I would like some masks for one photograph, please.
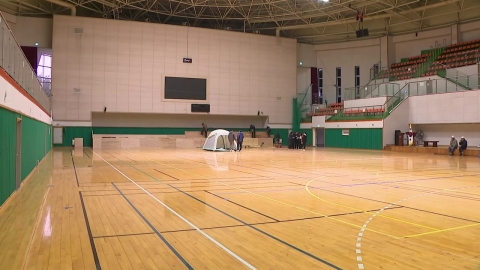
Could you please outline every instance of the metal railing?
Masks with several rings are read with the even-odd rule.
[[[14,80],[32,97],[40,104],[40,106],[48,112],[51,110],[50,101],[49,97],[45,93],[40,83],[37,78],[36,71],[32,68],[6,22],[5,18],[0,13],[0,52],[1,56],[0,61],[0,67],[4,69],[9,76]]]
[[[392,96],[400,89],[400,85],[396,83],[390,83],[386,83],[374,84],[364,85],[366,86],[357,87],[345,88],[345,96],[344,100],[350,100],[368,98],[373,97],[388,96]]]

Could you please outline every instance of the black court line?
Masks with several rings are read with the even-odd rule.
[[[76,170],[76,167],[73,155],[71,157],[72,161],[75,174],[76,179],[77,187],[80,187],[78,178]]]
[[[259,177],[263,177],[269,179],[274,179],[274,178],[266,176],[263,176],[252,173],[246,172],[239,170],[233,169],[229,167],[229,170],[234,171],[235,171],[251,175]],[[202,164],[207,165],[209,164],[206,162],[199,161],[188,159],[184,157],[180,157],[174,156],[173,157],[186,160],[193,162],[194,162]],[[207,179],[209,178],[204,178]]]
[[[128,157],[126,157],[126,158],[131,160],[135,162],[137,162],[137,161],[132,159]]]
[[[161,234],[148,220],[133,204],[112,181],[111,185],[112,184],[122,196],[137,213],[146,223],[155,233],[170,249],[185,265],[187,268],[193,270],[193,268],[169,242],[164,238]]]
[[[307,220],[316,219],[321,219],[327,217],[331,217],[346,216],[348,215],[364,213],[363,211],[357,211],[359,212],[342,213],[338,214],[334,214],[326,216],[319,216],[302,218],[285,220],[281,220],[277,222],[275,221],[264,222],[244,224],[240,225],[234,225],[222,226],[212,227],[200,228],[198,229],[205,230],[221,229],[225,228],[244,227],[258,225],[279,224],[287,222],[291,222]],[[183,229],[181,230],[177,230],[163,231],[160,233],[173,233],[182,232],[197,231],[194,229]],[[391,207],[383,210],[386,211],[391,210],[399,208],[403,208],[403,206],[399,206],[395,207]],[[382,209],[374,209],[372,210],[368,210],[364,212],[375,212],[380,210]]]
[[[141,233],[131,234],[115,235],[99,236],[95,236],[92,238],[102,238],[117,237],[134,236],[146,235],[155,234],[155,232],[149,232],[147,233]],[[119,193],[118,195],[120,195]]]
[[[85,220],[89,237],[90,243],[92,250],[93,255],[95,264],[97,270],[100,270],[101,268],[98,256],[95,245],[92,235],[91,229],[89,223],[88,217],[86,211],[83,198],[82,193],[83,192],[79,191],[79,194],[82,207]]]
[[[87,156],[87,157],[91,158],[90,157],[88,154],[84,149],[83,151]]]
[[[456,219],[461,220],[467,221],[475,223],[480,223],[480,221],[477,221],[463,218],[449,215],[435,212],[430,211],[412,207],[404,206],[403,205],[404,208],[419,211],[434,214],[436,215],[448,217]],[[325,189],[320,189],[327,192],[329,192],[339,194],[347,196],[359,198],[371,201],[373,201],[387,204],[391,204],[393,203],[378,200],[367,198],[359,196],[352,195],[344,193],[333,191]]]
[[[342,269],[314,255],[307,252],[280,239],[249,224],[223,211],[197,198],[173,186],[169,184],[169,186],[178,190],[187,196],[199,202],[204,204],[217,211],[253,229],[283,244],[304,254],[305,255],[318,261],[335,269]]]
[[[235,205],[239,206],[243,208],[251,211],[258,214],[270,219],[275,220],[273,221],[279,222],[280,220],[274,218],[262,213],[247,207],[237,203],[230,200],[227,200],[229,202]],[[206,190],[204,190],[205,192],[217,197],[223,200],[226,200],[226,199],[220,196],[210,192]]]
[[[152,169],[160,173],[170,177],[174,179],[179,180],[179,179],[170,175],[160,171],[156,169]]]

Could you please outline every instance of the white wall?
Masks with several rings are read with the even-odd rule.
[[[408,131],[409,127],[409,116],[410,102],[410,98],[405,99],[400,105],[395,108],[388,117],[383,120],[383,145],[385,146],[388,144],[395,144],[395,130],[400,130],[404,132]]]
[[[333,129],[334,128],[382,128],[383,126],[383,121],[368,121],[346,122],[326,122],[325,120],[325,116],[313,116],[312,118],[312,122],[311,127],[314,128],[321,127]],[[303,126],[302,128],[308,128],[307,126]]]
[[[467,41],[476,40],[480,39],[480,22],[478,22],[480,21],[462,24],[458,26],[459,34],[459,42],[463,42]]]
[[[277,38],[275,37],[198,28],[147,23],[64,16],[54,16],[53,43],[53,99],[54,119],[58,121],[67,120],[90,121],[91,111],[100,112],[106,106],[109,112],[150,113],[190,113],[190,103],[182,102],[165,102],[161,101],[162,75],[208,78],[208,98],[211,105],[211,114],[244,115],[256,115],[258,110],[269,116],[270,123],[286,124],[291,122],[292,109],[291,102],[296,93],[296,41],[289,39],[281,39],[282,52],[276,50]],[[193,64],[182,64],[182,58],[187,56],[193,59]],[[74,27],[83,27],[83,35],[74,35]],[[82,93],[78,95],[73,94],[73,88],[80,88]]]
[[[476,124],[444,124],[416,125],[412,125],[413,131],[418,131],[420,130],[424,132],[424,136],[423,140],[430,140],[439,141],[438,145],[449,145],[450,141],[452,135],[456,137],[458,142],[463,135],[468,143],[468,148],[477,148],[478,145],[480,145],[480,124]]]
[[[480,91],[463,91],[465,92],[448,93],[432,95],[409,97],[410,101],[409,119],[412,124],[432,124],[441,123],[445,124],[452,123],[476,123],[480,122],[480,109],[478,108],[480,104]]]
[[[311,68],[299,67],[297,67],[297,93],[304,93],[305,89],[311,84]]]
[[[16,111],[22,114],[51,125],[51,120],[50,116],[41,109],[35,104],[31,101],[14,86],[2,76],[8,76],[4,71],[0,71],[1,74],[0,79],[0,106],[5,107],[11,110]]]
[[[426,50],[430,48],[430,47],[435,48],[437,44],[441,47],[451,45],[451,27],[445,27],[445,28],[433,30],[422,32],[418,32],[418,36],[414,33],[396,36],[393,37],[393,41],[395,48],[395,59],[394,63],[399,62],[403,58],[407,58],[415,56],[420,55],[422,50]]]
[[[333,44],[318,45],[314,47],[317,52],[317,68],[323,68],[323,88],[324,95],[328,103],[336,103],[336,89],[334,85],[336,84],[336,67],[342,67],[342,94],[345,98],[345,89],[350,88],[355,86],[355,66],[360,66],[360,85],[364,85],[368,83],[370,79],[370,70],[374,64],[379,63],[381,58],[380,43],[380,39],[365,40]]]
[[[351,100],[344,101],[344,108],[353,108],[371,106],[384,105],[387,100],[387,97],[384,96],[382,97],[367,98],[363,99]]]
[[[5,18],[15,37],[20,46],[35,46],[36,41],[40,44],[38,46],[42,48],[52,48],[52,38],[53,20],[50,18],[42,18],[28,17],[16,16],[5,13],[1,13]]]
[[[316,53],[313,45],[307,44],[297,43],[297,66],[300,66],[300,62],[302,62],[302,67],[308,67],[308,68],[312,67],[316,67],[317,64]]]

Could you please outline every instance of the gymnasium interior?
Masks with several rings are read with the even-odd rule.
[[[480,269],[480,1],[474,0],[29,0],[0,0],[0,269],[358,269]]]

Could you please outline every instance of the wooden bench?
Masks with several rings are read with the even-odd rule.
[[[424,147],[428,147],[430,142],[431,143],[433,144],[433,147],[437,147],[439,145],[437,145],[439,141],[423,141],[424,143]]]

